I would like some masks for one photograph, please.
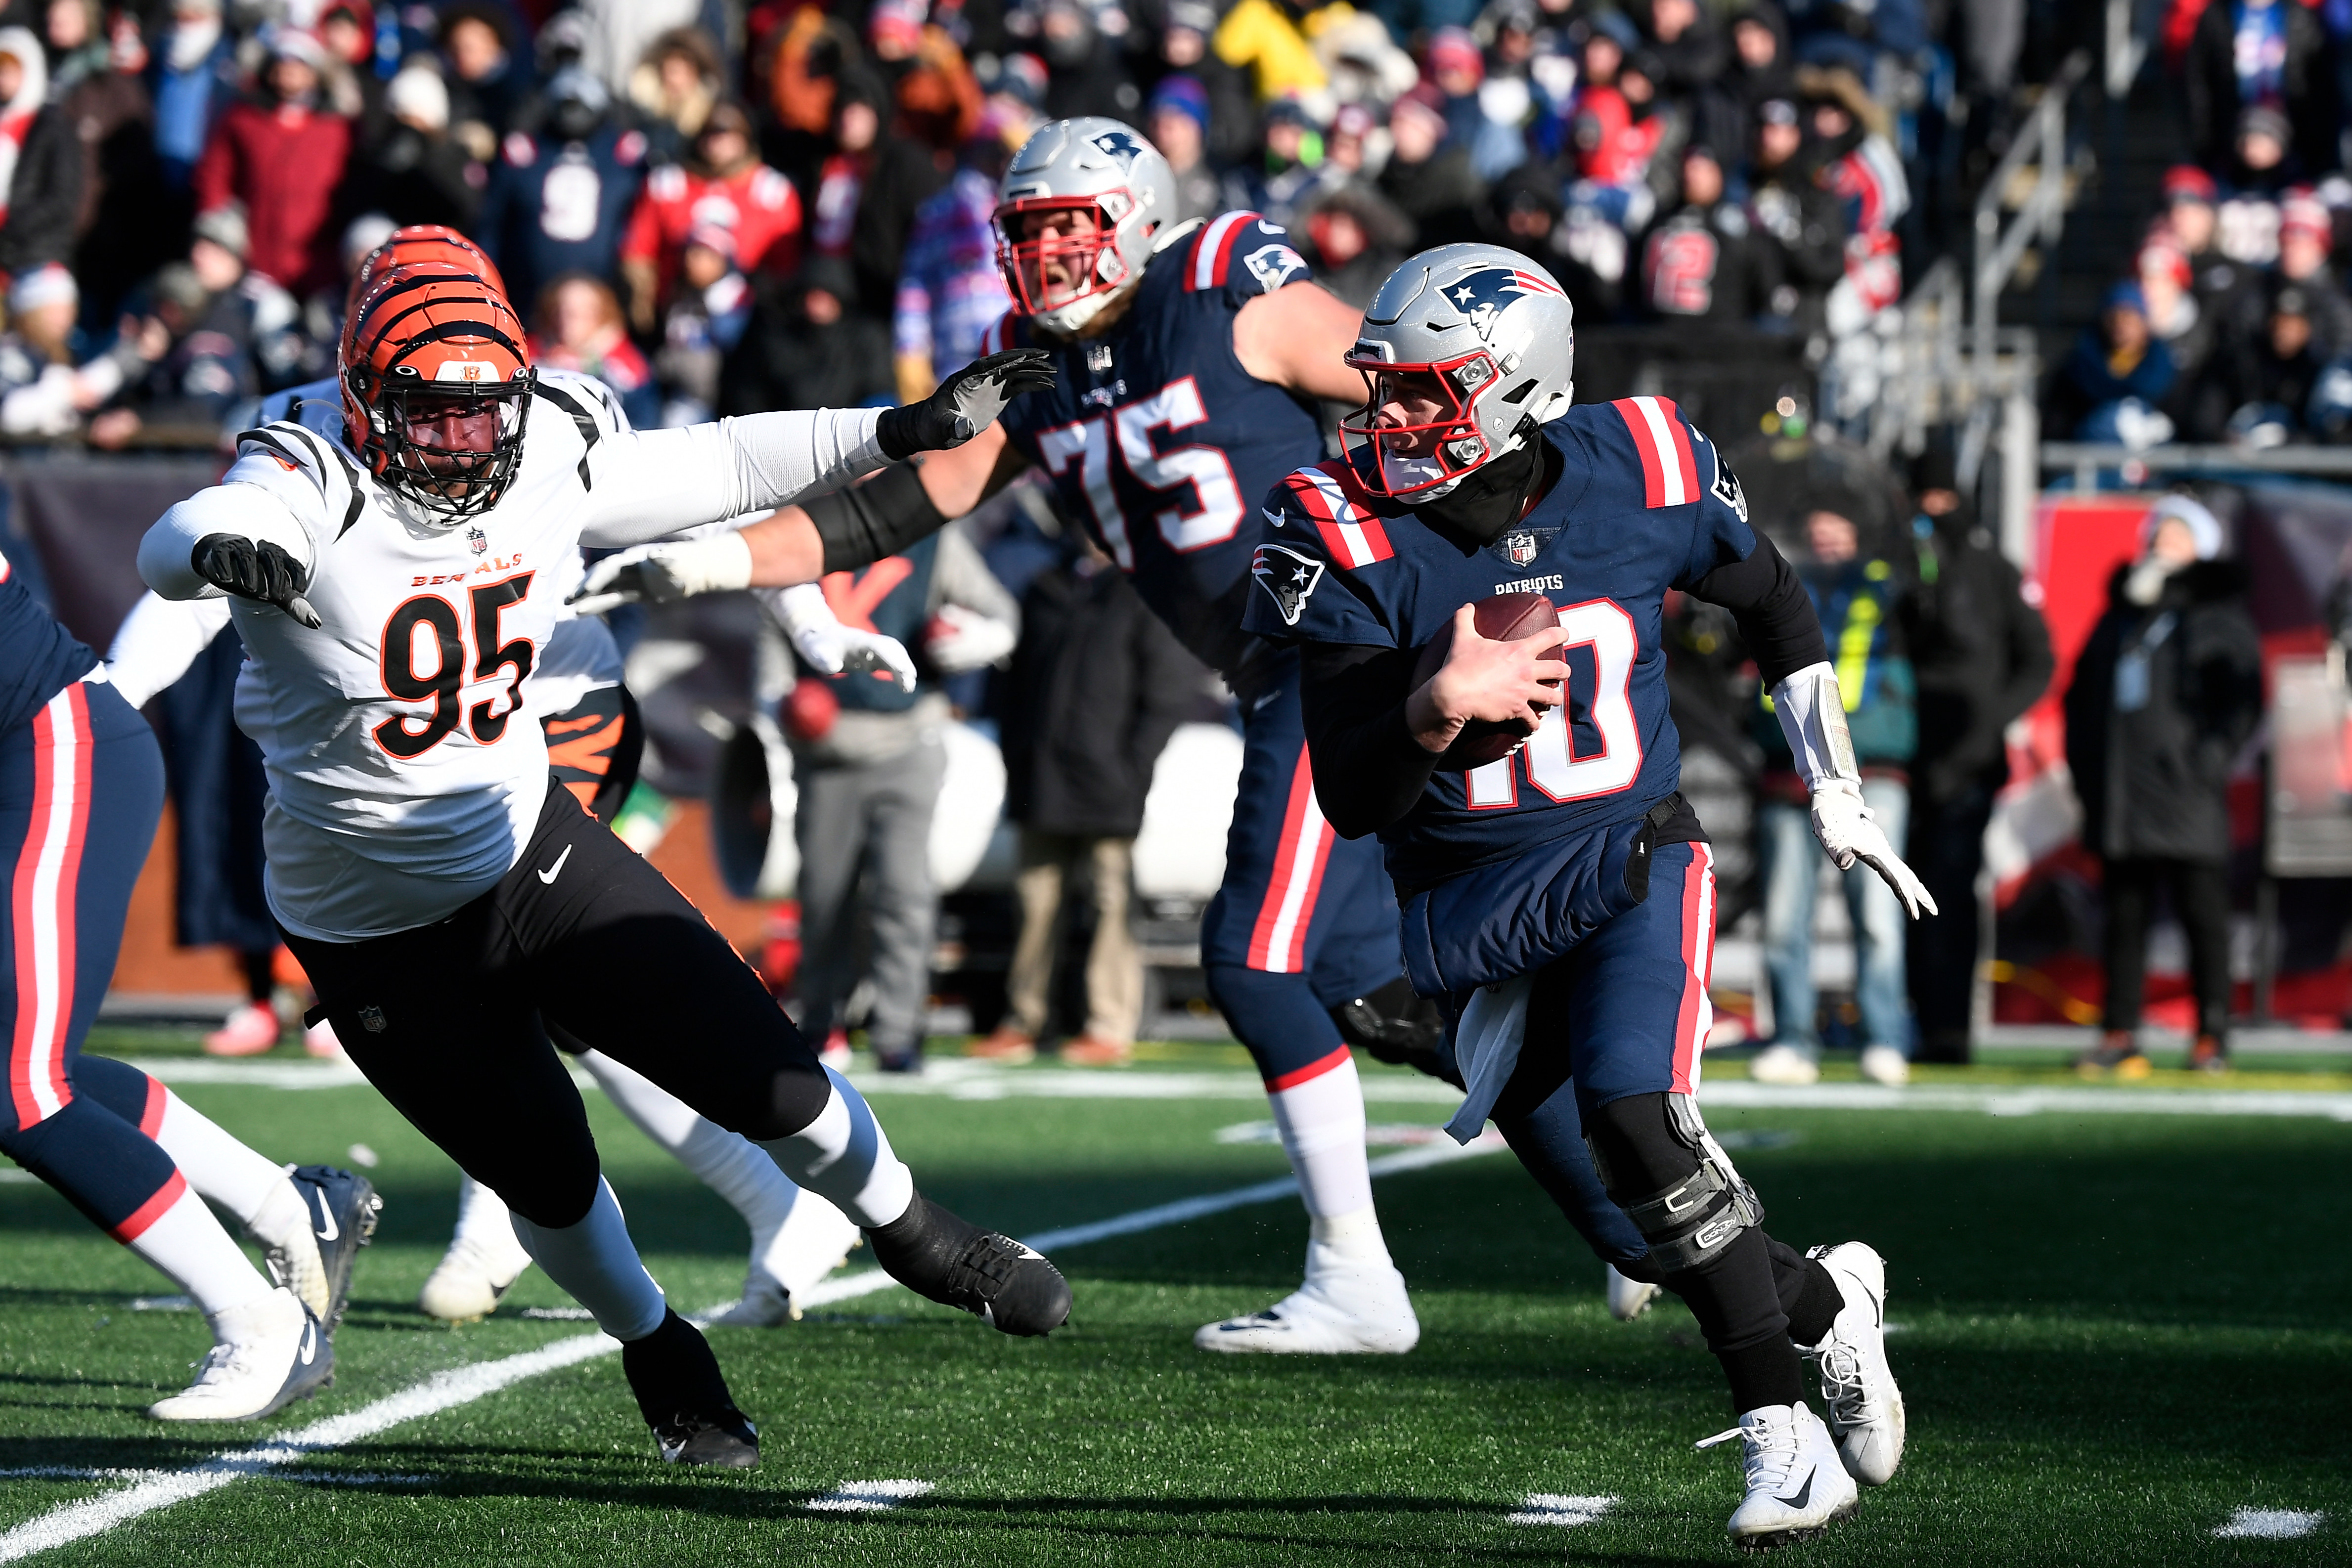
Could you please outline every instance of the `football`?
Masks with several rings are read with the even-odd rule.
[[[1480,634],[1491,640],[1517,641],[1559,623],[1557,607],[1548,596],[1532,592],[1501,593],[1475,603],[1475,623]],[[1470,719],[1439,758],[1437,768],[1451,771],[1465,771],[1508,757],[1528,739],[1534,727],[1527,722],[1499,722]],[[1422,648],[1415,668],[1412,685],[1416,691],[1443,667],[1451,647],[1454,623],[1449,620],[1435,637]],[[1566,660],[1555,652],[1550,660],[1565,667]]]

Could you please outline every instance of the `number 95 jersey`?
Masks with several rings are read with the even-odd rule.
[[[1240,628],[1256,529],[1250,504],[1286,474],[1323,456],[1323,437],[1313,404],[1244,371],[1234,350],[1233,320],[1250,300],[1311,276],[1285,233],[1250,212],[1236,210],[1178,235],[1148,265],[1129,307],[1103,336],[1067,341],[1035,334],[1022,319],[1007,316],[987,335],[986,351],[1034,345],[1053,350],[1057,385],[1015,401],[1001,420],[1013,446],[1052,480],[1063,513],[1078,521],[1133,581],[1141,598],[1194,654],[1230,678],[1252,659],[1258,643]]]
[[[1669,710],[1661,630],[1664,595],[1746,557],[1757,547],[1738,483],[1711,444],[1662,397],[1577,406],[1540,429],[1563,463],[1557,483],[1528,515],[1485,548],[1423,523],[1401,504],[1366,493],[1344,459],[1298,470],[1266,498],[1245,625],[1273,639],[1406,649],[1428,644],[1464,604],[1494,594],[1531,591],[1551,598],[1568,632],[1566,697],[1516,755],[1467,772],[1437,771],[1412,811],[1381,833],[1391,874],[1404,891],[1522,854],[1545,841],[1635,819],[1678,787],[1678,738]]]

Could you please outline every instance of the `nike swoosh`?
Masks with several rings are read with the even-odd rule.
[[[555,863],[551,867],[537,873],[543,884],[551,884],[560,874],[573,846],[567,844]]]
[[[322,1194],[318,1204],[321,1221],[315,1231],[320,1240],[331,1242],[336,1239],[340,1233],[331,1207]]]
[[[1804,1486],[1794,1496],[1776,1498],[1776,1500],[1790,1508],[1801,1511],[1809,1503],[1811,1490],[1817,1470],[1808,1472]]]
[[[299,1362],[305,1365],[311,1364],[315,1358],[317,1344],[317,1331],[315,1322],[306,1322],[299,1354]]]

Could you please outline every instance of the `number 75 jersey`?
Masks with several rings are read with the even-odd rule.
[[[1057,384],[1013,402],[1001,420],[1009,441],[1053,484],[1059,504],[1130,577],[1141,598],[1196,656],[1230,677],[1258,648],[1240,625],[1256,533],[1255,500],[1286,473],[1324,455],[1318,418],[1309,403],[1246,372],[1234,351],[1233,320],[1249,300],[1309,277],[1309,269],[1283,232],[1250,212],[1235,210],[1179,235],[1147,266],[1131,305],[1104,336],[1071,341],[1035,336],[1020,319],[1006,317],[987,335],[986,351],[1034,345],[1054,351]]]
[[[1465,603],[1502,592],[1536,591],[1553,600],[1568,634],[1566,696],[1517,755],[1467,772],[1437,771],[1412,812],[1382,833],[1392,877],[1409,890],[1527,852],[1542,842],[1633,819],[1674,791],[1679,779],[1678,736],[1670,716],[1661,632],[1664,599],[1756,549],[1738,484],[1712,444],[1664,398],[1639,397],[1573,407],[1540,430],[1563,462],[1558,482],[1526,517],[1486,547],[1424,523],[1398,503],[1367,494],[1344,459],[1299,469],[1276,486],[1265,501],[1245,625],[1273,639],[1401,649],[1427,645]]]

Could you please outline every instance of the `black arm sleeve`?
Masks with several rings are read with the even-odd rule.
[[[1333,829],[1343,838],[1356,839],[1379,831],[1403,818],[1423,795],[1438,759],[1412,737],[1403,713],[1418,651],[1311,643],[1302,647],[1303,710],[1318,804]]]
[[[1828,660],[1826,642],[1817,614],[1801,580],[1768,538],[1758,529],[1756,548],[1745,559],[1717,568],[1688,586],[1694,596],[1732,611],[1741,637],[1756,661],[1767,692],[1794,672]]]
[[[946,525],[950,520],[938,509],[920,483],[919,469],[912,464],[898,461],[879,471],[866,481],[803,504],[822,539],[824,571],[853,570],[894,555]]]

